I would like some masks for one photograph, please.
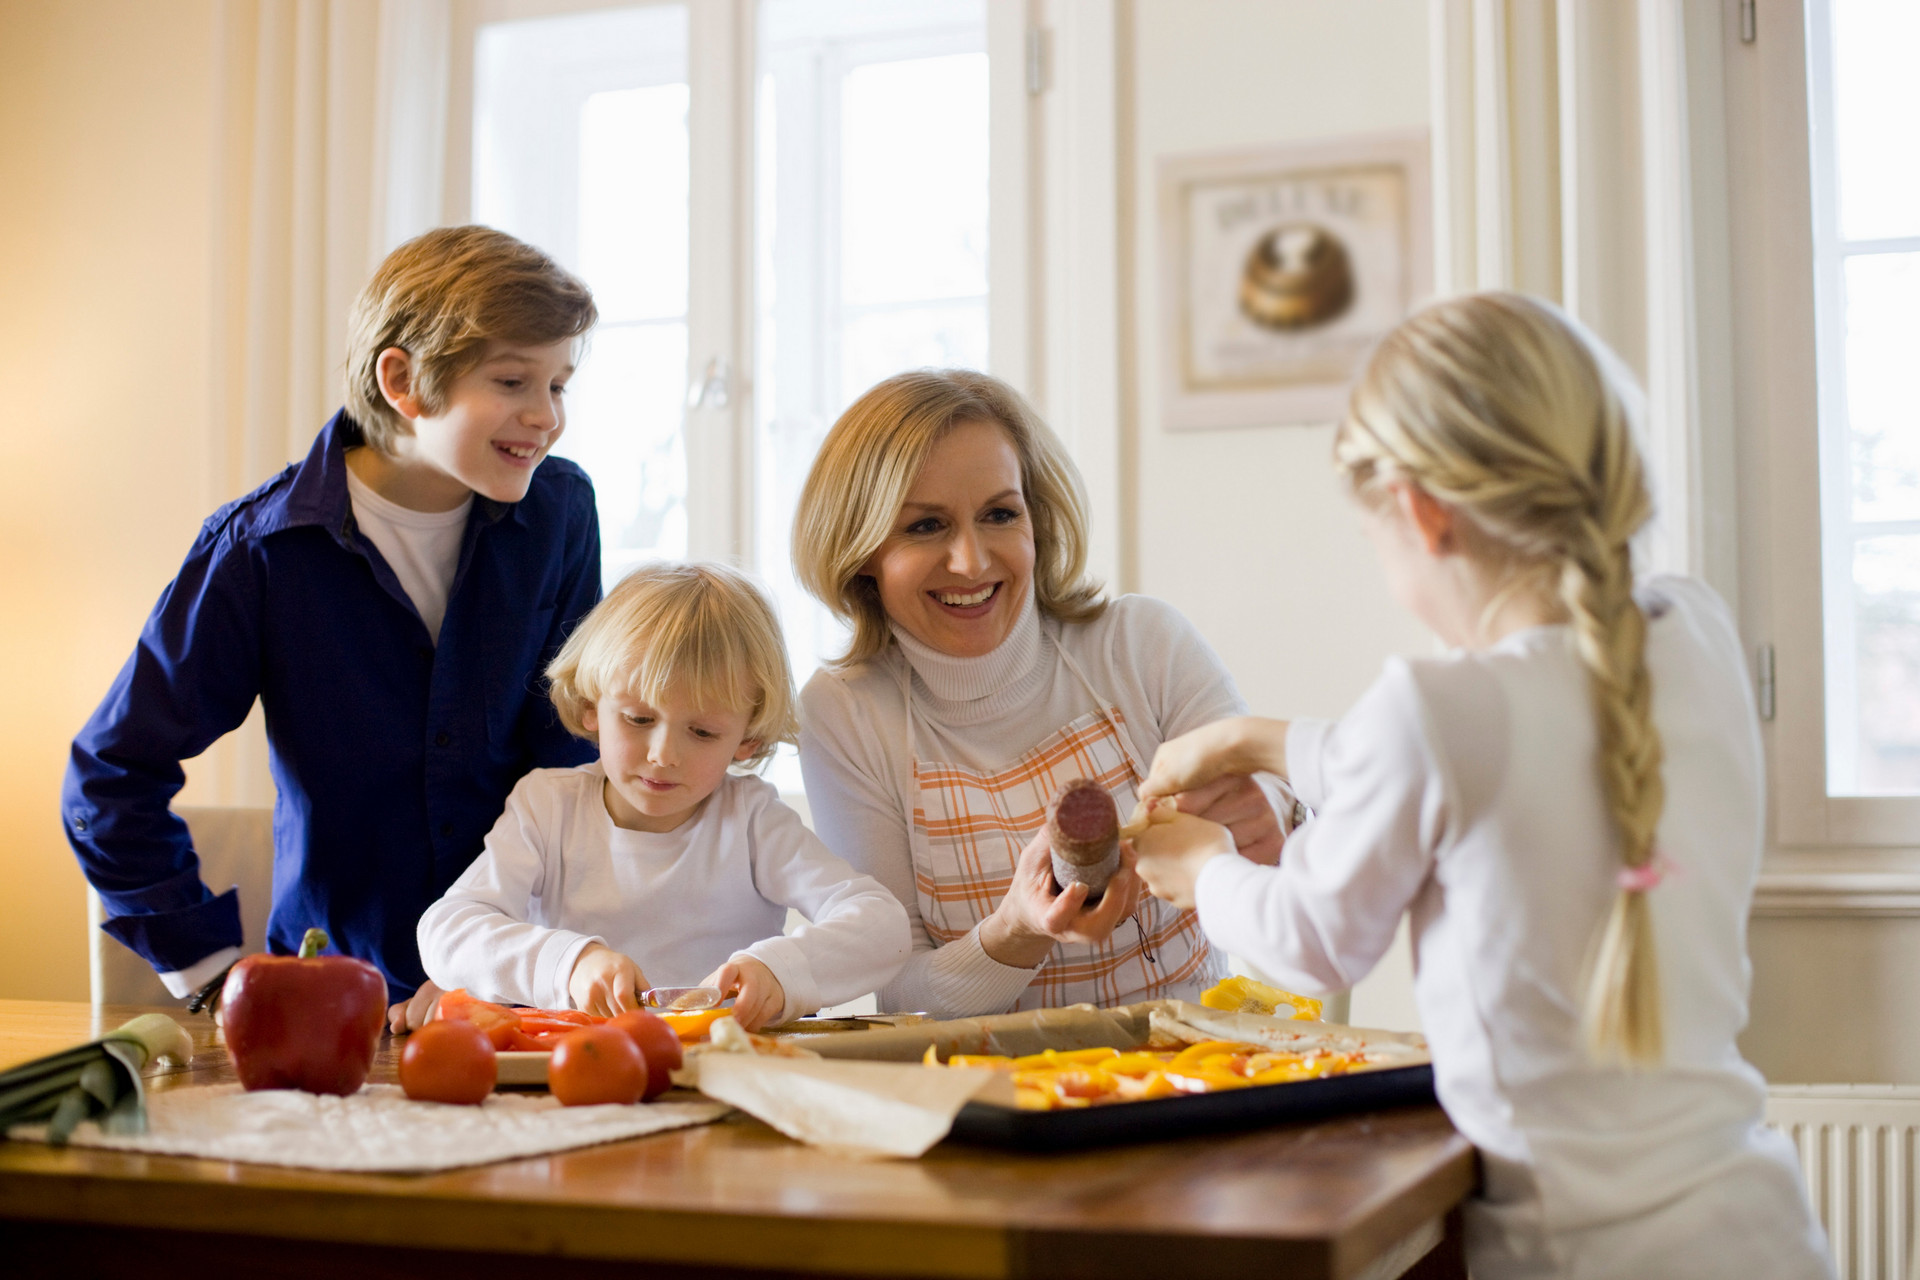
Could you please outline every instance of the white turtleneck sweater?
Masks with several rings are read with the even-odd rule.
[[[1141,768],[1148,766],[1160,743],[1204,724],[1247,711],[1230,675],[1207,643],[1176,609],[1154,598],[1129,595],[1115,599],[1098,619],[1080,624],[1043,619],[1030,596],[1008,639],[986,656],[961,659],[937,652],[896,628],[893,647],[849,670],[820,669],[803,689],[800,758],[815,829],[835,853],[888,888],[907,909],[914,952],[895,980],[880,991],[881,1008],[960,1017],[1002,1012],[1016,1001],[1039,970],[998,963],[982,949],[977,928],[956,942],[936,948],[919,913],[910,841],[912,771],[900,677],[902,662],[911,666],[917,756],[988,773],[999,772],[1064,725],[1097,709],[1087,689],[1059,657],[1064,646],[1104,700],[1119,707]]]

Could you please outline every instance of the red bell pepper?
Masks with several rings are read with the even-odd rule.
[[[230,971],[222,991],[223,1033],[241,1085],[248,1090],[292,1088],[312,1093],[346,1095],[358,1091],[368,1075],[386,1019],[387,991],[385,980],[372,964],[344,956],[319,956],[328,941],[324,930],[308,929],[298,957],[255,955],[242,958]]]

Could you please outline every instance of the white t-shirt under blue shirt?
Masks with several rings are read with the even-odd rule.
[[[420,512],[401,506],[377,493],[349,469],[347,479],[353,515],[361,532],[375,545],[396,575],[437,646],[472,500],[471,493],[461,505],[447,512]]]

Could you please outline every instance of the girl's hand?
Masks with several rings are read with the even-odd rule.
[[[1180,811],[1227,827],[1239,854],[1250,861],[1269,866],[1278,864],[1285,838],[1280,822],[1267,794],[1252,777],[1244,775],[1225,775],[1174,797]]]
[[[638,996],[650,986],[640,968],[632,959],[596,942],[589,944],[577,959],[568,981],[568,991],[575,1009],[599,1016],[610,1016],[639,1007]]]
[[[1137,907],[1143,890],[1123,844],[1122,865],[1110,881],[1100,902],[1088,909],[1085,886],[1076,883],[1059,892],[1052,874],[1050,842],[1044,826],[1023,850],[1017,862],[1011,885],[995,911],[980,926],[980,942],[987,954],[1001,964],[1030,969],[1046,958],[1056,942],[1096,943],[1105,940]]]
[[[1212,858],[1236,851],[1231,831],[1216,823],[1182,812],[1169,821],[1155,823],[1132,841],[1138,873],[1152,894],[1176,907],[1185,909],[1194,907],[1194,887],[1201,869]]]
[[[783,986],[767,965],[755,958],[743,955],[722,965],[698,985],[719,988],[722,997],[735,996],[732,1015],[746,1031],[756,1031],[776,1017],[784,1008],[786,999]]]
[[[429,979],[407,1000],[389,1006],[388,1019],[389,1030],[394,1034],[403,1034],[420,1028],[430,1019],[443,990]]]
[[[1225,775],[1246,775],[1264,771],[1286,776],[1285,745],[1287,722],[1249,717],[1235,717],[1216,721],[1160,744],[1147,777],[1140,789],[1140,797],[1146,801],[1195,790]]]

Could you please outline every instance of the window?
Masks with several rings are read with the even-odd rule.
[[[909,367],[988,364],[988,62],[985,0],[761,0],[751,32],[719,19],[733,6],[665,4],[618,8],[520,0],[511,19],[480,22],[474,34],[471,215],[543,246],[588,282],[602,311],[587,360],[571,386],[568,430],[556,451],[582,464],[597,486],[607,582],[649,558],[720,557],[742,562],[763,578],[779,607],[798,681],[844,645],[844,630],[793,581],[788,537],[798,493],[822,437],[847,404],[875,381]],[[798,764],[788,750],[768,775],[785,790],[799,788]],[[724,68],[751,62],[752,79],[728,81]],[[704,214],[735,209],[737,222]]]
[[[1815,0],[1809,14],[1810,121],[1819,387],[1822,564],[1825,641],[1827,788],[1830,796],[1920,794],[1920,398],[1913,394],[1911,372],[1920,348],[1920,166],[1914,162],[1914,122],[1920,119],[1920,84],[1910,67],[1920,43],[1920,9],[1907,0]]]

